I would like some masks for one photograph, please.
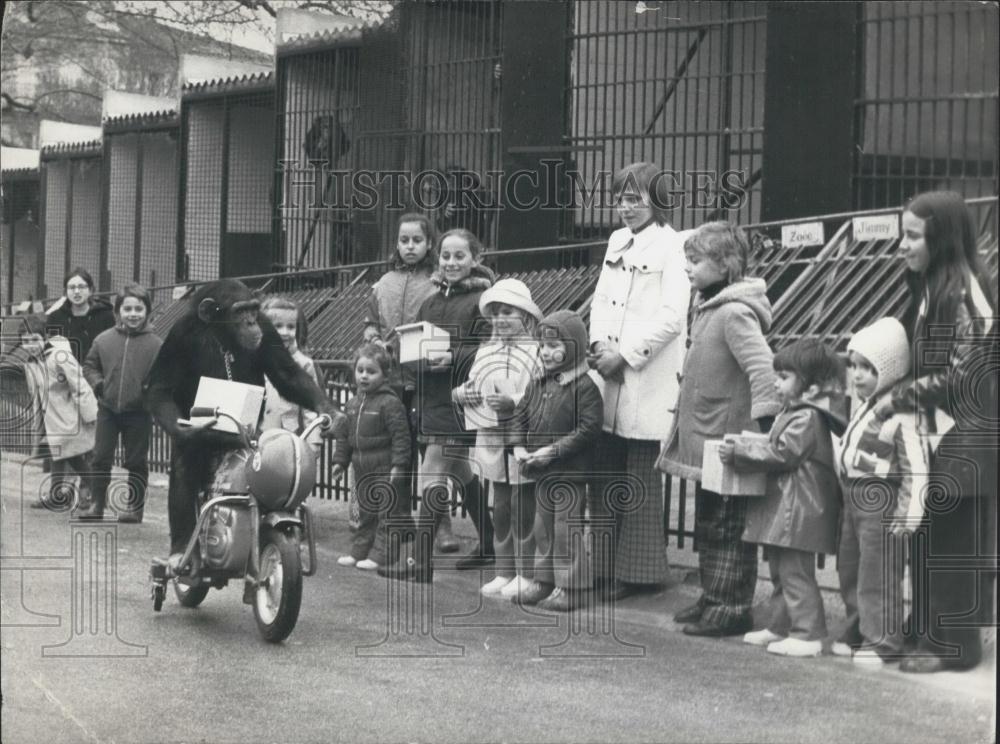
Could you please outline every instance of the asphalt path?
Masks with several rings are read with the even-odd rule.
[[[595,606],[570,618],[523,610],[501,600],[481,600],[476,591],[480,575],[439,569],[432,587],[393,582],[335,564],[337,548],[347,546],[346,508],[341,504],[316,503],[321,570],[306,580],[299,624],[286,642],[274,646],[261,641],[238,584],[210,594],[200,609],[182,609],[170,595],[161,613],[153,612],[147,576],[150,558],[166,549],[165,489],[155,487],[144,525],[101,528],[101,540],[77,537],[87,552],[112,546],[115,557],[75,569],[71,546],[75,532],[66,515],[22,508],[21,491],[36,489],[41,473],[5,459],[2,465],[2,721],[4,742],[477,742],[663,741],[680,742],[981,742],[993,740],[993,690],[955,673],[930,680],[890,671],[867,671],[832,656],[813,660],[784,660],[738,642],[689,638],[680,633],[661,608],[687,604],[694,590],[680,583],[667,588],[657,603]]]

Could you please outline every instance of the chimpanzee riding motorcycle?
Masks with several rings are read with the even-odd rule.
[[[293,631],[299,615],[302,591],[302,577],[314,574],[316,567],[316,552],[310,512],[304,504],[316,481],[316,457],[306,439],[318,427],[329,428],[332,419],[324,414],[313,420],[300,436],[283,429],[266,429],[255,442],[235,418],[217,408],[192,408],[191,417],[227,418],[235,422],[244,447],[227,452],[217,468],[213,483],[199,495],[199,520],[176,570],[168,560],[154,559],[151,567],[152,597],[155,611],[161,611],[168,582],[173,582],[178,601],[185,607],[198,607],[211,588],[221,589],[234,579],[244,579],[243,603],[252,605],[259,633],[269,642],[280,642]],[[302,563],[302,552],[308,555],[305,569]]]

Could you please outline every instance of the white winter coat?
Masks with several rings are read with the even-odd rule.
[[[681,371],[685,347],[687,314],[690,298],[690,285],[685,272],[684,242],[691,231],[678,232],[667,226],[653,224],[634,235],[629,228],[619,229],[611,235],[592,303],[590,319],[590,346],[598,342],[619,352],[627,363],[624,372],[624,384],[602,379],[595,371],[591,373],[601,390],[605,407],[604,430],[627,439],[664,440],[670,430],[678,393],[678,375]]]

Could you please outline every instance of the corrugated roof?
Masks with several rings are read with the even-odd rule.
[[[273,86],[273,71],[222,77],[203,81],[185,83],[182,88],[182,95],[197,93],[220,93],[239,92],[251,90],[257,90]]]
[[[0,170],[5,173],[28,173],[37,171],[39,162],[39,152],[37,149],[6,147],[2,147],[0,150]]]
[[[105,118],[103,122],[105,128],[122,129],[143,128],[156,124],[176,125],[178,121],[178,113],[175,108],[167,110],[119,115]]]
[[[102,139],[96,139],[90,141],[82,142],[60,143],[55,143],[44,145],[41,149],[40,154],[41,160],[55,156],[83,156],[100,155],[102,151]]]

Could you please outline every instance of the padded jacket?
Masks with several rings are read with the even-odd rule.
[[[354,396],[346,405],[347,425],[341,428],[338,434],[333,462],[346,468],[349,463],[354,466],[356,479],[364,474],[388,470],[392,467],[409,468],[411,451],[410,433],[406,410],[398,396],[386,383],[374,390]]]
[[[143,383],[162,344],[161,340],[148,323],[136,331],[131,331],[120,325],[102,332],[94,341],[83,364],[83,374],[103,407],[117,413],[143,410]]]

